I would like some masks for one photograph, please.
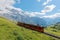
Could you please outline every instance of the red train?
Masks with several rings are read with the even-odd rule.
[[[35,30],[39,32],[44,32],[44,28],[40,26],[33,25],[24,23],[18,22],[17,25],[30,29]]]

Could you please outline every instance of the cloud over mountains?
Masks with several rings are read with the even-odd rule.
[[[22,2],[19,0],[0,0],[0,13],[11,13],[11,11],[9,10],[14,9],[18,11],[21,12],[23,11],[21,8],[15,8],[13,5],[17,3],[18,3]],[[33,12],[25,11],[24,10],[25,15],[32,17],[40,17],[38,18],[45,16],[46,16],[47,11],[48,12],[51,12],[53,10],[55,10],[53,9],[57,6],[53,4],[49,5],[48,5],[43,8],[45,9],[43,9],[39,12]],[[44,3],[49,4],[47,3],[53,0],[51,0],[46,0],[48,1]],[[42,0],[38,0],[36,1],[40,1]],[[20,12],[20,14],[21,14],[21,13]],[[48,17],[48,16],[47,15],[47,17]]]
[[[25,11],[20,8],[17,8],[13,5],[17,3],[19,4],[21,3],[21,0],[0,0],[0,17],[2,15],[4,16],[11,19],[17,19],[19,21],[20,20],[21,21],[21,19],[25,19],[23,21],[25,20],[25,22],[28,22],[29,20],[33,20],[33,23],[37,23],[35,21],[37,21],[37,20],[34,21],[34,19],[40,19],[38,20],[39,21],[39,20],[43,20],[44,18],[56,19],[56,18],[60,17],[60,13],[57,12],[55,14],[52,14],[52,15],[46,15],[48,13],[54,10],[57,7],[55,4],[50,4],[50,5],[47,4],[53,0],[47,0],[45,2],[43,2],[43,4],[42,4],[44,7],[40,12],[29,12],[29,11]],[[38,2],[41,2],[42,0],[37,0]],[[27,5],[27,6],[29,6]],[[29,18],[31,18],[29,19]],[[32,19],[32,18],[34,18]],[[43,18],[41,19],[41,18]],[[27,21],[26,21],[27,20]],[[32,22],[32,21],[31,22]]]
[[[0,13],[9,13],[10,11],[9,11],[10,9],[18,9],[19,11],[20,9],[16,8],[13,6],[16,2],[15,0],[0,0]],[[17,2],[18,2],[19,0]],[[7,8],[9,8],[7,9]],[[9,10],[8,9],[9,9]]]
[[[55,13],[55,14],[47,16],[42,16],[45,18],[49,18],[54,19],[60,17],[60,13]]]

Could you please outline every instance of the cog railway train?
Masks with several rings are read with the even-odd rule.
[[[33,25],[24,23],[18,22],[17,25],[20,26],[33,30],[40,32],[44,32],[44,27],[42,27],[38,25]]]

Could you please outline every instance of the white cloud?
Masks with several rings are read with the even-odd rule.
[[[35,12],[30,12],[26,11],[24,12],[27,16],[34,17],[39,17],[43,15],[45,15],[45,13]]]
[[[43,5],[47,5],[48,3],[52,1],[53,0],[47,0],[47,1],[43,3]]]
[[[37,0],[39,2],[42,0]]]
[[[52,15],[43,16],[42,18],[52,18],[52,19],[60,17],[60,13],[56,13]]]
[[[30,12],[26,11],[25,14],[31,17],[40,17],[47,14],[45,13],[47,12],[51,12],[56,6],[52,4],[53,5],[49,5],[47,6],[42,10],[40,11],[42,12]]]
[[[36,16],[37,17],[45,14],[38,12],[33,12],[32,11],[31,16]]]
[[[46,6],[44,10],[41,10],[42,13],[51,12],[56,6],[52,4],[53,5],[50,5]]]
[[[13,6],[16,2],[15,0],[0,0],[0,13],[6,13],[10,12],[8,9],[12,8],[12,9],[16,7]],[[9,8],[7,9],[5,8]],[[18,0],[18,1],[19,1],[20,0]],[[16,9],[17,9],[18,8],[16,8]]]

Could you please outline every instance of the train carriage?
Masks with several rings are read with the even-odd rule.
[[[24,23],[18,22],[17,25],[30,29],[40,32],[44,32],[44,28],[40,26],[36,25],[33,25]]]

